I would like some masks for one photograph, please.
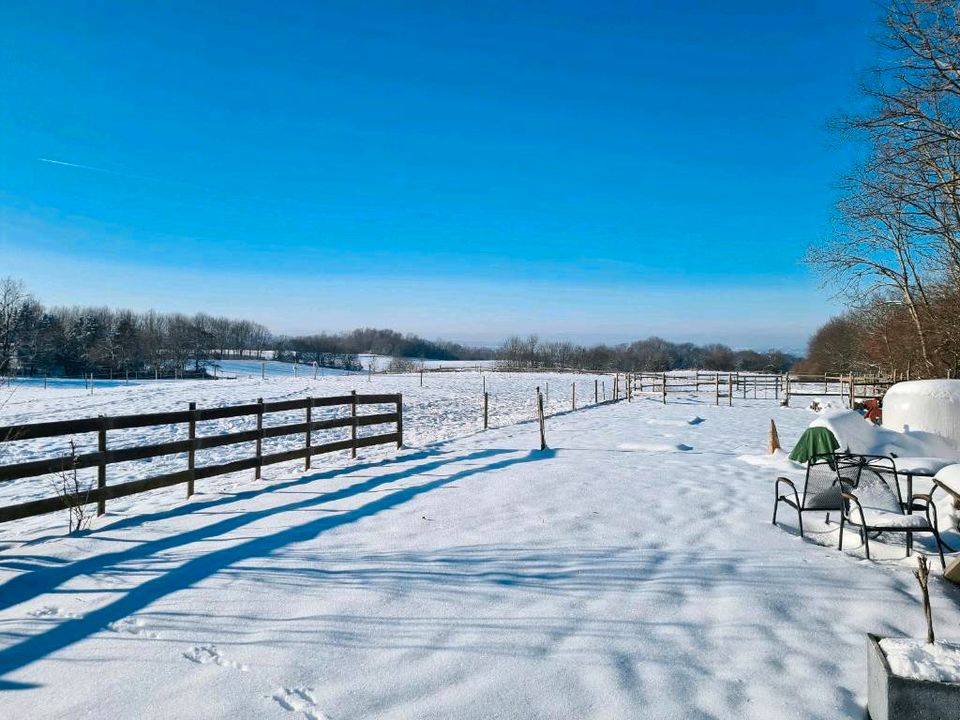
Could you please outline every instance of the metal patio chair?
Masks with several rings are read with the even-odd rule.
[[[839,475],[833,455],[813,457],[807,465],[802,494],[793,481],[785,477],[777,477],[775,485],[775,502],[772,523],[777,524],[777,511],[781,502],[793,507],[797,512],[800,535],[804,536],[803,522],[802,518],[804,512],[826,512],[828,523],[830,511],[842,512],[843,504]],[[790,489],[782,494],[781,488],[785,486]]]
[[[869,538],[871,533],[898,532],[906,533],[906,550],[908,557],[912,550],[912,537],[914,533],[932,533],[936,541],[941,564],[945,568],[943,547],[938,528],[936,507],[929,494],[915,494],[910,502],[904,502],[900,490],[894,461],[891,457],[862,455],[838,455],[835,460],[840,481],[843,506],[840,517],[840,530],[839,549],[843,550],[843,532],[846,524],[856,527],[861,537],[867,559],[870,559]]]

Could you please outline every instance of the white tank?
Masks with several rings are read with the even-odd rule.
[[[890,388],[883,399],[883,426],[899,432],[912,431],[923,431],[933,433],[942,437],[952,444],[956,449],[960,450],[960,380],[920,380],[897,383]]]

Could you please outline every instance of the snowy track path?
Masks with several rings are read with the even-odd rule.
[[[208,491],[188,503],[105,520],[86,538],[42,537],[0,553],[0,684],[5,718],[51,717],[294,718],[861,718],[865,687],[864,632],[918,633],[923,623],[907,565],[896,558],[875,564],[828,546],[833,528],[815,526],[809,542],[770,524],[772,471],[737,461],[738,453],[761,450],[771,414],[789,443],[811,419],[808,412],[757,403],[730,408],[699,404],[662,405],[646,400],[591,409],[549,420],[547,453],[534,452],[535,426],[516,425],[387,457],[363,456],[357,464],[302,476],[275,468],[264,483],[240,482],[231,491]],[[945,639],[956,639],[959,595],[937,581],[933,606]]]

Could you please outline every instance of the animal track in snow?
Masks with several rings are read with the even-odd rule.
[[[686,452],[694,449],[692,446],[681,443],[674,444],[664,443],[633,443],[630,442],[617,445],[617,449],[622,451],[659,453],[668,452]]]
[[[37,610],[31,611],[28,614],[33,617],[40,618],[52,617],[72,619],[78,619],[83,616],[77,614],[65,611],[55,606],[45,606]]]
[[[138,619],[125,618],[118,621],[107,624],[107,629],[117,633],[125,633],[151,639],[161,639],[159,634],[145,629],[143,621]]]
[[[279,705],[288,711],[301,713],[308,720],[329,720],[327,716],[318,708],[311,688],[296,687],[294,688],[280,688],[271,696]]]
[[[195,646],[189,651],[182,654],[187,659],[198,664],[215,664],[222,667],[226,667],[236,669],[245,672],[250,669],[247,665],[225,658],[215,645],[205,645],[201,646]]]

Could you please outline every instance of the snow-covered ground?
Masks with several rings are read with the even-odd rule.
[[[313,378],[315,374],[319,376],[356,375],[359,371],[349,371],[325,367],[321,368],[306,364],[298,364],[268,360],[259,360],[247,359],[245,360],[221,360],[214,363],[215,367],[211,371],[217,376],[233,377],[238,379],[271,378]]]
[[[800,539],[785,508],[782,528],[770,525],[775,473],[798,471],[781,458],[761,459],[771,416],[788,448],[815,415],[769,401],[737,400],[732,408],[687,396],[663,404],[647,398],[557,415],[548,421],[549,451],[539,453],[536,424],[515,422],[532,416],[533,385],[551,383],[551,404],[559,411],[568,405],[571,376],[487,375],[488,387],[498,400],[497,429],[479,432],[480,374],[431,376],[421,391],[415,376],[374,377],[370,391],[405,393],[407,449],[363,451],[356,462],[331,457],[306,476],[293,464],[269,467],[260,483],[248,473],[202,483],[191,502],[165,491],[113,503],[88,536],[64,537],[61,529],[33,527],[27,536],[8,536],[0,556],[0,676],[4,718],[63,717],[224,718],[862,718],[865,698],[865,633],[921,635],[924,621],[901,539],[871,544],[878,561],[865,561],[854,535],[843,554],[836,549],[837,526],[809,521],[807,539]],[[16,394],[2,413],[3,422],[177,407],[192,399],[205,406],[299,393],[330,394],[367,387],[354,376],[316,381],[282,379],[178,384],[176,388],[117,388],[98,394]],[[938,578],[930,584],[939,637],[957,642],[960,594]],[[592,395],[593,380],[582,377],[578,396]]]
[[[406,358],[418,368],[422,365],[426,369],[475,369],[479,368],[490,369],[497,367],[497,360],[443,360]],[[360,354],[359,359],[364,369],[371,367],[376,371],[387,370],[393,358],[389,356],[370,354]]]
[[[261,397],[267,402],[310,396],[344,395],[355,389],[361,394],[404,393],[404,436],[408,445],[420,447],[482,430],[483,388],[489,392],[489,421],[492,428],[535,418],[535,387],[543,388],[547,413],[570,410],[573,383],[577,385],[578,406],[594,402],[594,380],[610,398],[612,376],[555,374],[462,372],[424,375],[422,387],[419,373],[405,375],[327,374],[314,380],[313,375],[294,377],[289,364],[267,362],[267,366],[285,366],[286,373],[273,372],[261,380],[259,360],[254,374],[227,380],[148,381],[137,384],[95,384],[92,392],[81,383],[68,385],[16,384],[12,390],[0,391],[0,426],[111,415],[185,410],[192,400],[201,408],[250,403]],[[7,464],[70,454],[71,439],[79,453],[96,451],[96,434],[0,444],[0,463]],[[175,455],[109,466],[108,483],[113,484],[186,469],[186,455]],[[108,432],[108,447],[114,449],[187,439],[187,425],[120,430]],[[17,503],[54,495],[50,478],[28,478],[0,484],[0,504]],[[181,497],[184,489],[175,487],[109,502],[117,512],[133,512],[142,507],[152,507],[156,497]],[[197,452],[198,467],[253,456],[253,443]],[[253,416],[198,423],[198,434],[202,436],[249,430],[256,426]],[[60,527],[61,517],[47,516],[0,526],[0,540],[47,527]],[[290,436],[264,441],[264,453],[302,447],[303,436]],[[299,423],[305,420],[302,411],[266,415],[265,426]],[[348,428],[314,432],[314,444],[349,438]],[[315,457],[314,465],[344,464],[350,453]],[[347,407],[313,410],[314,421],[347,413]],[[210,490],[236,481],[228,476],[203,481]],[[361,437],[390,431],[380,425],[359,429]],[[94,480],[94,469],[82,471],[88,483]],[[386,456],[390,448],[373,449]],[[374,405],[365,412],[378,411]],[[379,410],[392,412],[392,406]]]

